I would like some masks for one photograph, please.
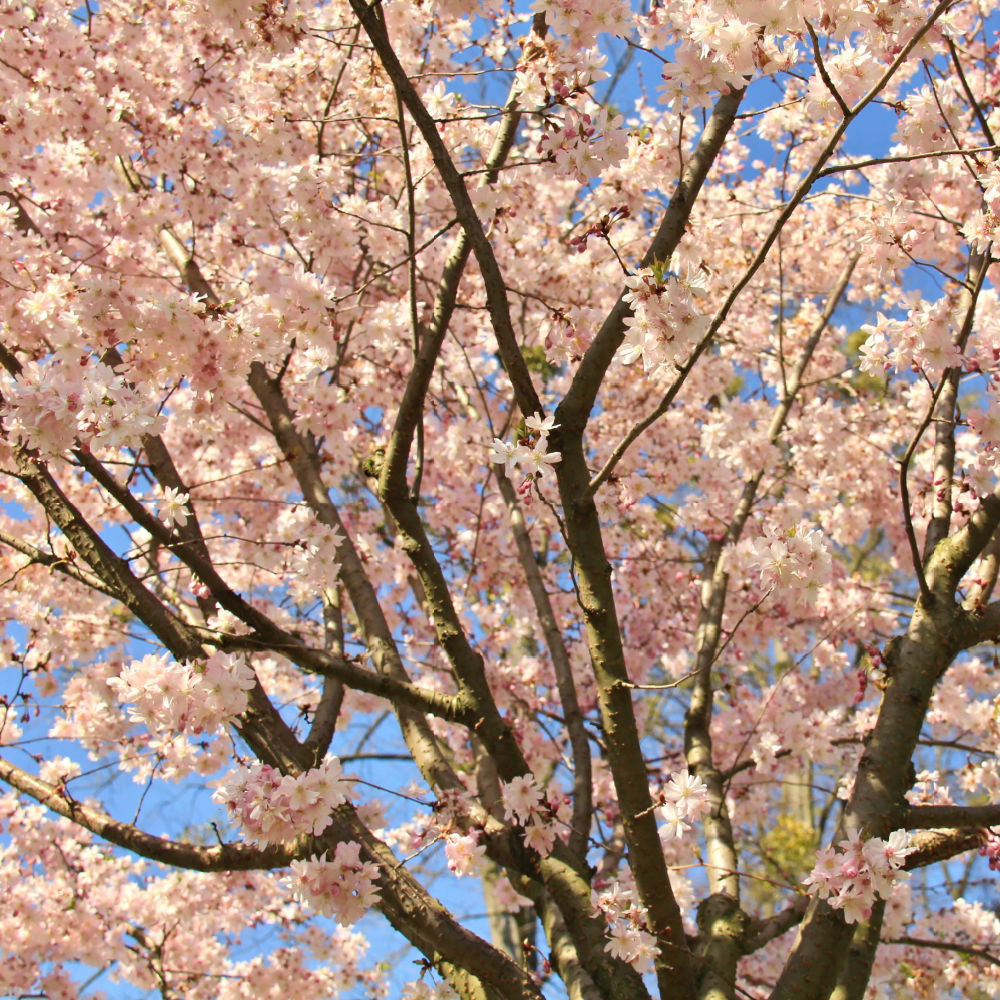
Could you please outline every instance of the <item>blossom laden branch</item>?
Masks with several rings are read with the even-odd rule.
[[[159,863],[201,872],[227,871],[268,870],[287,866],[302,848],[300,844],[254,847],[241,842],[222,844],[212,847],[176,841],[146,833],[133,824],[117,821],[99,809],[74,799],[65,788],[47,783],[0,757],[0,779],[54,812],[69,819],[112,844]]]
[[[445,185],[476,258],[483,278],[490,316],[500,352],[515,390],[517,401],[523,412],[532,413],[542,409],[529,372],[518,347],[511,320],[505,285],[492,248],[484,233],[464,182],[441,138],[436,124],[416,92],[390,43],[384,22],[376,12],[381,8],[378,3],[370,6],[363,0],[351,0],[351,6],[369,38],[396,90],[428,146],[439,174]]]

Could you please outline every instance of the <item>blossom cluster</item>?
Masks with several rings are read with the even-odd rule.
[[[298,540],[289,559],[289,573],[303,585],[321,587],[329,586],[331,582],[336,579],[340,571],[340,564],[337,559],[340,547],[345,541],[344,537],[336,528],[324,525],[317,528],[311,528],[308,537]]]
[[[603,68],[608,59],[596,46],[574,50],[572,62],[564,59],[558,46],[549,41],[543,42],[536,37],[529,40],[517,70],[514,89],[524,110],[540,110],[553,103],[563,104],[586,91],[591,84],[607,78],[609,74]]]
[[[550,31],[566,36],[572,48],[578,51],[601,34],[628,36],[632,28],[634,16],[628,5],[612,0],[593,0],[583,5],[576,0],[533,0],[531,10],[536,13],[544,13]]]
[[[361,845],[356,842],[338,843],[332,860],[327,858],[327,853],[307,859],[292,861],[287,882],[298,899],[325,916],[332,916],[342,925],[352,925],[373,906],[380,896],[374,882],[378,876],[378,865],[360,858]]]
[[[517,823],[524,828],[524,839],[527,846],[544,856],[551,852],[557,833],[552,821],[558,814],[558,803],[554,808],[552,803],[548,802],[533,775],[522,775],[514,778],[511,782],[501,782],[501,793],[506,819]]]
[[[647,910],[640,904],[630,870],[624,870],[616,881],[608,885],[597,885],[591,895],[591,905],[594,916],[603,916],[608,923],[608,940],[605,945],[605,951],[630,964],[639,974],[653,971],[654,963],[660,952],[654,937],[647,929]]]
[[[627,329],[618,356],[625,365],[641,358],[646,373],[683,363],[692,349],[706,333],[711,319],[702,313],[695,303],[695,295],[706,291],[705,275],[689,269],[683,276],[674,270],[676,259],[666,274],[659,275],[650,268],[643,268],[624,280],[630,290],[622,297],[631,306],[632,314],[625,321]]]
[[[480,871],[485,854],[485,846],[479,843],[478,834],[474,831],[466,834],[452,833],[445,837],[445,854],[449,869],[459,877],[477,875]]]
[[[869,919],[876,897],[887,899],[895,884],[906,875],[900,870],[906,856],[912,852],[908,833],[903,830],[894,831],[887,840],[876,838],[862,840],[858,831],[853,829],[848,832],[848,838],[839,842],[839,851],[830,846],[817,852],[817,863],[804,881],[812,893],[823,899],[828,899],[832,908],[842,910],[846,921],[852,923]]]
[[[130,703],[129,716],[133,721],[140,722],[152,731],[168,731],[174,733],[212,732],[240,715],[247,707],[247,691],[255,686],[255,674],[242,656],[216,652],[204,662],[178,663],[166,655],[150,654],[127,665],[117,677],[108,678],[106,682],[122,703]]]
[[[860,371],[874,377],[883,378],[891,367],[897,372],[916,369],[935,374],[962,364],[963,358],[956,341],[957,332],[963,321],[962,317],[954,314],[947,300],[931,303],[917,303],[904,318],[894,319],[879,312],[876,323],[864,325],[861,329],[869,336],[861,346]]]
[[[628,149],[627,135],[622,129],[623,120],[621,116],[610,117],[606,109],[595,110],[594,114],[567,108],[561,121],[546,120],[546,129],[537,146],[538,155],[551,158],[559,172],[570,174],[583,184],[596,177],[612,163],[617,163],[627,155]]]
[[[987,392],[983,394],[983,400],[988,405],[983,409],[976,409],[969,412],[968,417],[969,426],[979,435],[981,451],[980,456],[980,464],[985,467],[995,466],[1000,459],[1000,407],[994,393]]]
[[[679,838],[691,828],[690,821],[695,822],[709,810],[708,788],[701,779],[686,771],[672,776],[668,782],[659,792],[657,813],[662,822],[659,831],[662,840]]]
[[[966,221],[961,231],[975,251],[984,254],[988,253],[990,244],[995,239],[1000,213],[1000,169],[994,164],[981,175],[980,182],[983,188],[983,208],[972,213],[971,217]]]
[[[248,837],[262,845],[292,842],[301,834],[318,835],[330,825],[332,810],[347,801],[348,785],[337,758],[328,756],[319,766],[297,775],[283,775],[275,768],[257,763],[241,770],[221,783],[213,797],[215,801],[224,804],[230,816],[238,822]]]
[[[77,445],[88,448],[138,445],[143,435],[160,433],[165,422],[158,413],[155,395],[141,392],[103,363],[88,363],[87,355],[64,349],[46,363],[29,362],[16,380],[4,387],[4,423],[8,431],[25,445],[48,457],[59,455]]]
[[[751,564],[759,569],[761,584],[769,590],[780,590],[783,598],[807,605],[813,604],[817,589],[830,580],[832,573],[832,561],[826,541],[821,531],[805,522],[801,522],[784,531],[777,529],[772,525],[764,525],[762,536],[752,542]]]
[[[542,115],[537,146],[538,154],[555,164],[557,172],[571,174],[583,185],[628,155],[628,134],[622,127],[624,119],[595,104],[590,98],[587,87],[609,75],[601,68],[608,59],[597,47],[572,49],[572,60],[567,61],[563,50],[551,41],[543,42],[533,36],[525,46],[514,89],[523,108],[540,110],[556,105],[558,110]],[[582,97],[581,107],[570,103]]]
[[[518,492],[527,499],[534,480],[542,476],[545,470],[561,461],[561,452],[547,452],[548,434],[557,427],[552,416],[544,418],[537,413],[526,418],[514,444],[498,438],[493,440],[491,461],[495,464],[503,464],[508,478],[515,479],[515,470],[520,469],[524,478]]]

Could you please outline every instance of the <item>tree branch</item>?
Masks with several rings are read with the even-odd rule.
[[[948,805],[933,805],[911,806],[902,816],[904,828],[914,830],[919,829],[970,828],[981,829],[987,827],[1000,825],[1000,805],[967,806],[947,804]]]
[[[365,0],[351,0],[351,6],[362,25],[397,93],[409,112],[428,147],[440,177],[445,186],[477,261],[484,283],[489,314],[502,360],[513,385],[516,400],[525,414],[540,412],[542,408],[529,371],[522,356],[512,324],[505,284],[491,245],[484,232],[461,175],[452,161],[435,121],[425,107],[393,50],[384,22],[376,12],[381,12],[380,4],[369,5]]]
[[[333,738],[346,690],[343,681],[329,675],[323,679],[323,687],[310,730],[302,746],[311,751],[317,764],[322,760]],[[339,583],[325,590],[322,595],[324,627],[324,650],[340,661],[346,660],[341,599]]]
[[[947,370],[942,377],[942,390],[933,409],[935,436],[932,488],[936,491],[930,520],[926,531],[923,552],[923,564],[927,563],[937,544],[948,535],[951,523],[955,454],[955,412],[958,400],[960,370],[956,367]],[[975,253],[970,256],[965,281],[956,307],[962,311],[963,321],[955,337],[955,347],[964,353],[972,329],[976,305],[985,282],[990,260],[988,255]]]
[[[575,856],[585,857],[592,816],[592,772],[589,739],[580,707],[568,652],[537,562],[522,510],[511,481],[499,470],[495,478],[506,506],[520,561],[553,665],[571,751],[574,777],[572,830],[569,845]]]
[[[53,553],[45,551],[5,531],[0,528],[0,542],[28,557],[31,564],[36,564],[68,576],[89,589],[118,600],[118,593],[110,588],[100,576],[89,573],[76,564],[72,558],[58,556]]]
[[[648,266],[655,262],[668,262],[682,239],[700,190],[735,121],[737,112],[746,90],[733,90],[719,97],[675,188],[656,233],[641,262],[642,266]],[[624,336],[626,318],[632,313],[622,293],[585,352],[574,375],[569,389],[556,411],[556,417],[564,435],[582,434],[588,420],[605,374]],[[611,470],[606,468],[601,474],[606,479]],[[553,434],[553,442],[561,443],[561,438]],[[592,494],[601,483],[597,483],[587,493]]]
[[[266,848],[253,847],[243,843],[232,843],[209,847],[171,840],[144,832],[134,825],[117,821],[101,810],[73,799],[66,790],[44,781],[0,757],[0,779],[52,811],[74,822],[110,843],[143,857],[170,866],[204,872],[266,870],[285,867],[305,849],[305,842],[289,845],[271,845]]]
[[[819,177],[823,166],[833,155],[849,125],[884,89],[913,49],[954,0],[941,0],[922,27],[902,46],[896,57],[880,78],[858,102],[836,128],[809,171],[780,213],[757,253],[738,282],[733,286],[713,318],[705,334],[693,350],[687,362],[679,368],[677,377],[654,410],[633,427],[615,449],[601,474],[610,474],[610,470],[636,439],[669,409],[694,366],[712,341],[724,322],[737,299],[765,261],[771,249],[787,222]],[[563,425],[582,428],[588,417],[599,382],[593,386],[593,394],[585,410],[581,410],[581,400],[574,399],[574,405],[565,411],[583,369],[582,362],[572,387],[556,415]],[[623,335],[620,329],[614,347],[604,360],[605,368],[620,344]],[[606,322],[605,327],[617,310],[626,308],[624,302],[620,300]],[[593,494],[599,482],[588,486],[588,494]],[[627,313],[621,312],[621,324]],[[719,138],[720,147],[725,134]]]
[[[992,965],[1000,966],[1000,959],[992,953],[984,949],[970,946],[959,942],[949,942],[909,936],[882,942],[888,944],[926,948],[951,951],[963,956],[968,956],[981,959]]]

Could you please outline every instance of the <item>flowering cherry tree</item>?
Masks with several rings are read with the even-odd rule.
[[[1000,203],[1000,6],[991,0],[656,0],[467,0],[15,0],[0,8],[0,366],[0,605],[4,622],[0,751],[0,993],[16,997],[311,998],[381,996],[475,1000],[827,1000],[885,996],[978,998],[1000,994],[996,869],[1000,863],[1000,599],[1000,303],[990,269]]]

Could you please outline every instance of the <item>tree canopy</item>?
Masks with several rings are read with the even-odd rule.
[[[401,997],[405,1000],[861,1000],[866,997],[982,998],[1000,993],[1000,926],[992,869],[1000,866],[1000,703],[995,645],[1000,635],[1000,304],[990,270],[1000,196],[1000,12],[991,0],[652,0],[374,0],[16,0],[0,8],[0,481],[0,613],[3,617],[0,730],[0,993],[16,997],[229,1000]]]

